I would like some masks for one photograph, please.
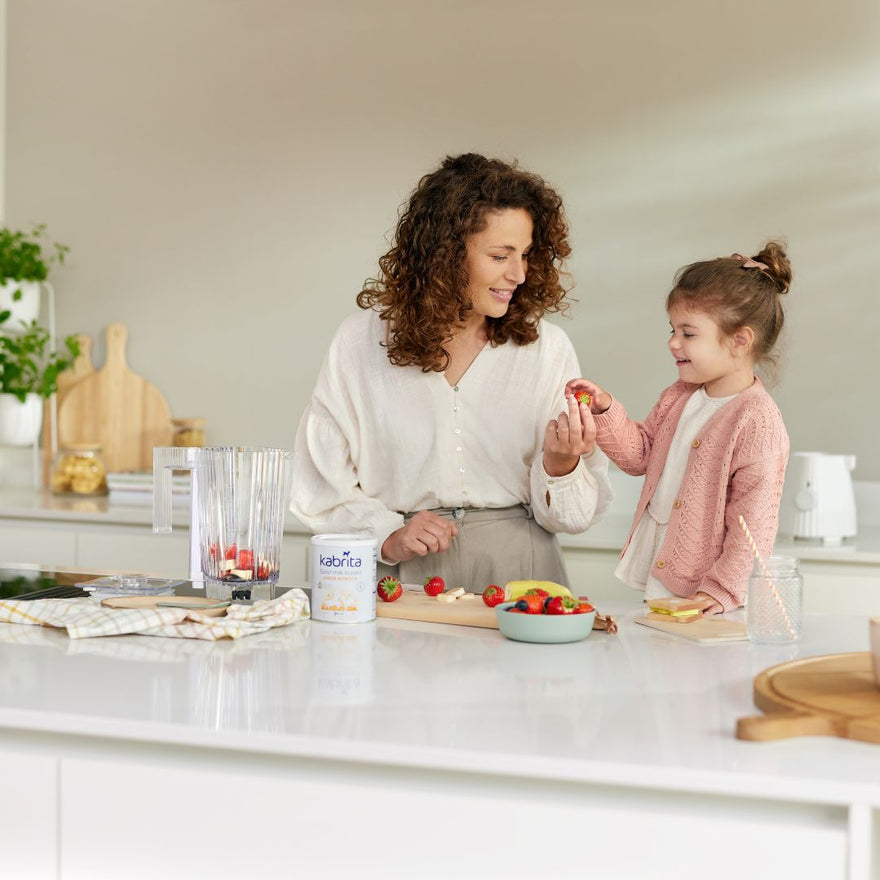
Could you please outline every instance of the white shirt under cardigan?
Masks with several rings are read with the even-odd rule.
[[[718,398],[709,397],[702,385],[688,399],[675,431],[658,485],[645,511],[635,529],[629,545],[615,570],[615,576],[635,589],[645,590],[645,599],[673,596],[651,572],[664,538],[668,522],[686,470],[693,440],[709,419],[724,405],[734,399],[735,395]]]
[[[355,532],[375,535],[380,550],[386,538],[404,524],[404,513],[436,508],[499,508],[529,503],[536,521],[550,532],[580,533],[597,521],[612,499],[607,459],[598,447],[567,476],[550,478],[543,469],[542,454],[546,423],[568,409],[563,394],[565,382],[582,374],[568,335],[560,327],[541,321],[538,340],[528,346],[486,344],[455,387],[450,386],[441,372],[423,372],[419,366],[392,366],[383,345],[386,324],[373,309],[353,314],[342,323],[330,345],[310,403],[301,420],[295,441],[292,511],[312,532]]]

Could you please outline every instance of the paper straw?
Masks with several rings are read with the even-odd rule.
[[[770,573],[756,545],[753,537],[742,515],[738,517],[739,524],[748,542],[750,548],[761,572],[762,576],[766,579],[773,598],[780,612],[786,627],[792,639],[796,639],[797,635],[791,623],[784,605],[773,581]]]

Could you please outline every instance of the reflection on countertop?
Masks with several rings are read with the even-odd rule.
[[[877,760],[876,746],[827,738],[800,741],[781,767],[769,751],[734,739],[737,718],[758,713],[752,702],[753,677],[768,666],[809,655],[868,650],[868,619],[854,615],[806,615],[804,640],[781,648],[738,643],[699,645],[633,623],[642,607],[635,598],[601,609],[619,618],[618,635],[595,631],[584,641],[554,646],[508,641],[496,630],[381,619],[361,625],[304,621],[229,644],[131,635],[71,641],[61,632],[34,626],[0,624],[0,668],[11,671],[0,678],[0,729],[33,730],[237,750],[410,763],[446,769],[479,768],[484,771],[641,784],[653,776],[673,775],[678,785],[742,792],[783,785],[806,791],[877,788],[867,767]]]

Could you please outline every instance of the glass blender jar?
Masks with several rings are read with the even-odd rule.
[[[192,485],[190,532],[190,579],[195,585],[204,584],[207,596],[223,599],[251,599],[251,589],[258,584],[278,584],[284,519],[290,495],[292,450],[268,447],[224,446],[220,447],[154,447],[154,490],[153,531],[159,533],[171,532],[171,478],[174,470],[191,471]]]

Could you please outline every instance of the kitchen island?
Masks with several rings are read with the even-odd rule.
[[[305,621],[231,643],[133,636],[71,641],[62,631],[0,623],[0,751],[4,764],[4,795],[0,803],[0,876],[13,878],[304,877],[477,878],[553,877],[680,878],[784,877],[861,880],[877,876],[880,833],[880,745],[817,736],[758,744],[735,739],[736,719],[758,713],[752,703],[752,679],[766,667],[802,656],[868,650],[867,618],[855,615],[807,615],[802,643],[770,648],[741,642],[701,646],[633,623],[641,608],[632,599],[598,609],[619,617],[618,635],[595,632],[585,641],[558,646],[509,642],[496,630],[391,620],[351,625]]]

